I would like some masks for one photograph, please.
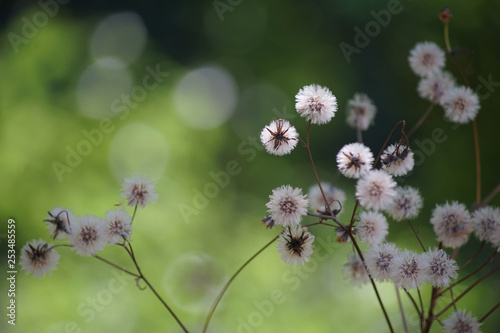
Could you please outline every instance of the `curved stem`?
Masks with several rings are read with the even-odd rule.
[[[475,209],[481,208],[482,207],[489,203],[500,191],[500,182],[480,203],[475,205],[474,208]]]
[[[276,236],[269,242],[251,257],[237,270],[224,286],[219,293],[212,306],[207,316],[201,333],[205,333],[207,329],[211,319],[220,301],[227,290],[231,284],[241,271],[254,259],[275,241],[278,239],[279,235]]]
[[[138,206],[138,204],[136,204],[134,208],[133,214],[131,220],[133,222],[135,218]]]
[[[415,132],[418,128],[420,128],[429,115],[432,110],[432,109],[435,104],[432,101],[428,108],[422,116],[417,122],[410,130],[407,135],[408,140]]]
[[[451,52],[451,47],[449,37],[449,29],[448,25],[449,25],[448,21],[446,22],[444,22],[444,36],[447,52]]]
[[[481,244],[481,245],[477,252],[463,264],[457,269],[459,270],[465,267],[477,257],[480,253],[484,246],[486,242],[484,240]]]
[[[137,278],[140,278],[140,276],[123,268],[122,267],[107,260],[97,255],[94,256],[94,257],[119,270],[124,272]]]
[[[481,169],[480,154],[479,137],[478,133],[477,122],[475,118],[472,123],[473,127],[474,144],[475,150],[476,172],[476,204],[479,204],[481,201]]]

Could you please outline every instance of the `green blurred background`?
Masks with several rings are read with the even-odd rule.
[[[0,208],[4,229],[0,230],[2,253],[6,253],[6,220],[13,217],[17,222],[17,252],[31,239],[50,239],[42,220],[53,206],[70,208],[76,215],[93,214],[101,216],[119,202],[122,178],[138,172],[156,180],[159,199],[152,205],[138,211],[131,240],[143,271],[190,330],[198,333],[213,299],[224,282],[246,260],[280,231],[264,229],[260,224],[270,190],[285,183],[308,189],[315,181],[304,149],[298,147],[289,157],[269,156],[255,141],[264,125],[279,117],[289,119],[304,137],[308,125],[294,113],[294,96],[302,86],[315,83],[329,87],[339,100],[339,112],[330,124],[312,128],[311,141],[321,180],[334,180],[336,152],[345,144],[355,141],[355,133],[345,123],[345,105],[355,92],[366,92],[379,108],[375,123],[364,135],[364,142],[377,153],[395,122],[404,119],[411,128],[429,104],[416,95],[417,78],[407,64],[408,51],[419,41],[430,40],[444,47],[442,23],[436,17],[443,5],[450,5],[453,13],[450,30],[452,46],[465,50],[458,58],[467,73],[471,87],[476,88],[485,80],[500,82],[498,59],[500,2],[483,1],[448,3],[429,1],[400,1],[398,11],[348,62],[338,45],[343,42],[354,46],[355,27],[362,29],[393,1],[332,2],[328,1],[301,2],[248,0],[220,1],[216,10],[213,1],[158,2],[99,1],[73,2],[0,2],[0,164]],[[210,332],[386,332],[387,328],[371,287],[352,287],[341,272],[351,246],[337,244],[331,230],[315,228],[317,256],[305,268],[293,269],[281,261],[273,245],[249,265],[232,285],[211,322]],[[139,291],[133,282],[97,260],[79,257],[72,250],[60,247],[61,261],[52,275],[39,280],[20,272],[17,276],[17,325],[11,328],[4,315],[0,323],[1,332],[181,332],[149,290]],[[420,188],[425,206],[415,224],[427,246],[436,246],[429,220],[434,205],[457,199],[470,207],[475,198],[474,150],[471,124],[454,128],[443,120],[437,107],[428,123],[412,138],[412,148],[421,152],[415,172],[400,182]],[[483,197],[498,183],[498,107],[500,100],[499,86],[493,86],[482,99],[478,121],[481,149]],[[499,300],[498,273],[458,303],[480,318]],[[391,221],[389,239],[402,247],[419,250],[406,224]],[[394,290],[390,285],[379,285],[397,332],[402,331]],[[336,184],[349,194],[341,219],[349,219],[353,206],[354,181],[339,178]],[[239,169],[222,188],[209,185],[227,169],[229,161],[237,161]],[[122,250],[108,247],[102,255],[131,269]],[[469,258],[480,245],[475,238],[458,253],[459,265]],[[463,276],[485,261],[493,249],[486,247],[475,262],[459,273]],[[500,321],[495,313],[484,323],[484,332],[498,332]],[[418,331],[418,323],[408,299],[404,297],[411,331]],[[433,129],[443,129],[447,140],[429,147]],[[3,309],[7,303],[5,278],[0,283]],[[214,190],[205,203],[197,193]],[[449,58],[446,67],[462,82]],[[70,151],[80,151],[87,156],[69,157]],[[430,287],[421,290],[428,305]],[[157,83],[147,76],[156,71]],[[101,120],[111,119],[102,129]],[[6,272],[4,257],[0,267]],[[121,96],[132,93],[128,101]],[[440,332],[437,322],[433,331]]]

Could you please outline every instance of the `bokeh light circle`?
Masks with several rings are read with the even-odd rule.
[[[174,96],[175,109],[187,126],[198,129],[212,129],[222,124],[233,114],[237,101],[237,88],[233,78],[226,70],[218,67],[203,67],[191,71],[181,78],[175,87]]]
[[[158,131],[151,127],[140,123],[133,123],[124,127],[117,133],[112,142],[109,151],[109,166],[116,181],[121,184],[124,178],[129,177],[133,174],[142,174],[147,176],[147,178],[160,179],[165,170],[167,163],[169,151],[163,135]]]

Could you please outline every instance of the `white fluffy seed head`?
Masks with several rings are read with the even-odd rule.
[[[103,220],[93,215],[86,215],[86,216],[78,218],[74,227],[71,235],[69,238],[69,243],[77,253],[82,256],[94,256],[98,252],[104,249],[105,245],[107,244],[107,240],[105,228],[105,224]]]
[[[469,234],[473,231],[473,226],[470,215],[464,204],[456,202],[449,203],[447,202],[443,205],[437,205],[433,211],[431,219],[431,222],[438,239],[445,247],[456,248],[460,247],[468,241]]]
[[[337,166],[339,171],[345,176],[349,178],[354,178],[356,179],[366,174],[372,167],[374,159],[373,155],[370,149],[364,145],[358,142],[354,143],[348,144],[341,148],[336,157]]]
[[[395,259],[399,254],[400,251],[397,248],[394,243],[383,243],[378,245],[371,247],[369,252],[365,254],[365,263],[367,267],[368,271],[372,277],[380,282],[383,282],[391,279],[395,265]]]
[[[296,265],[303,264],[310,261],[310,257],[313,253],[313,248],[312,244],[314,240],[314,236],[308,232],[306,228],[299,225],[296,226],[286,227],[280,235],[278,240],[277,247],[278,252],[281,254],[281,259],[286,263]]]
[[[417,289],[428,280],[428,270],[427,263],[424,261],[422,256],[416,253],[406,250],[400,253],[401,254],[394,259],[394,268],[391,279],[397,286],[407,290],[412,289]]]
[[[398,145],[392,144],[386,148],[381,156],[382,169],[394,176],[402,176],[406,174],[413,169],[414,165],[414,154],[408,146],[402,145]]]
[[[347,107],[347,116],[346,121],[349,126],[355,129],[363,130],[367,130],[370,125],[373,124],[376,112],[376,108],[374,104],[370,98],[366,94],[360,93],[356,93],[352,99],[348,100]]]
[[[344,276],[353,284],[351,285],[360,286],[369,282],[369,277],[367,272],[364,266],[362,261],[358,255],[354,253],[348,253],[348,262],[344,266],[343,270],[344,272]]]
[[[128,206],[139,206],[143,208],[151,202],[156,201],[157,195],[154,191],[155,185],[153,180],[149,180],[144,176],[135,175],[125,179],[122,186],[122,196],[126,197]]]
[[[308,200],[306,196],[302,194],[302,189],[298,188],[293,188],[289,185],[284,185],[273,190],[271,195],[269,196],[270,200],[267,204],[269,214],[276,224],[284,227],[289,226],[294,226],[300,223],[302,216],[307,215]]]
[[[449,120],[455,123],[463,124],[468,123],[475,118],[480,108],[478,95],[468,87],[461,86],[459,87],[454,87],[448,90],[441,100],[441,103],[445,111],[444,116]]]
[[[298,133],[295,128],[288,121],[281,119],[273,121],[267,126],[263,129],[260,135],[260,139],[266,150],[269,154],[276,155],[280,156],[288,154],[296,147],[298,140]]]
[[[441,104],[442,98],[449,90],[455,86],[455,80],[449,72],[443,71],[444,72],[439,72],[430,74],[430,75],[422,78],[419,83],[417,89],[418,93],[421,98],[425,99],[437,104]]]
[[[324,124],[329,122],[334,117],[337,110],[337,99],[328,88],[314,84],[302,87],[296,95],[296,104],[295,106],[297,111],[301,117],[305,117],[307,121],[311,121],[312,124]]]
[[[410,67],[413,71],[413,72],[419,76],[426,76],[441,71],[445,64],[445,54],[435,43],[431,42],[421,42],[416,44],[414,48],[410,52],[410,54],[408,59]]]
[[[106,212],[105,225],[105,232],[108,244],[113,245],[121,242],[124,240],[129,240],[132,232],[132,219],[125,210],[119,208],[114,210],[109,210]]]
[[[33,240],[29,242],[21,249],[20,260],[20,266],[25,272],[39,278],[43,277],[45,274],[50,275],[52,269],[56,269],[60,256],[58,252],[54,249],[52,244],[47,243],[41,239],[37,240]]]
[[[358,180],[356,187],[356,198],[358,199],[361,206],[367,209],[380,210],[384,210],[390,206],[396,193],[395,189],[396,183],[389,174],[381,170],[372,170]]]
[[[359,216],[359,221],[356,225],[355,229],[358,236],[360,240],[372,246],[376,245],[384,241],[388,233],[388,224],[386,219],[384,215],[378,212],[370,211],[364,211]]]
[[[442,322],[443,330],[444,328],[445,333],[482,333],[479,329],[481,325],[477,318],[473,317],[471,313],[466,313],[465,309],[461,310],[458,310],[451,314],[447,319]]]
[[[491,242],[493,236],[500,232],[500,209],[496,207],[487,206],[479,208],[472,213],[472,221],[474,225],[474,233],[479,240],[483,241],[487,241]]]
[[[323,190],[331,211],[338,210],[343,207],[346,196],[344,191],[336,187],[331,184],[322,182],[321,186]],[[322,212],[327,212],[326,204],[320,189],[318,185],[316,184],[309,189],[308,198],[309,196],[310,207],[311,211],[315,213],[319,211]]]
[[[406,187],[396,187],[396,194],[394,197],[392,202],[386,210],[389,215],[396,221],[401,221],[407,219],[413,219],[417,217],[423,205],[423,200],[419,193],[418,189],[408,186]]]
[[[432,286],[440,288],[448,286],[451,282],[453,278],[454,279],[458,276],[457,271],[458,267],[455,260],[451,259],[444,250],[435,248],[426,252],[421,254],[427,268],[428,281]]]

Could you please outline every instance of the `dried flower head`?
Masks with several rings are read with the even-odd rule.
[[[67,237],[71,232],[71,221],[75,221],[75,218],[72,212],[68,209],[64,209],[59,207],[55,207],[50,211],[48,213],[48,218],[44,219],[45,222],[48,222],[47,229],[50,233],[53,239],[63,239]]]
[[[344,265],[344,269],[343,269],[345,277],[355,286],[360,286],[369,282],[369,277],[364,265],[358,254],[353,253],[348,253],[348,262]]]
[[[127,204],[130,206],[140,206],[144,208],[149,202],[153,202],[157,200],[157,195],[154,191],[155,184],[152,180],[148,180],[143,176],[134,175],[130,178],[125,178],[122,188],[122,196],[127,197]]]
[[[468,87],[461,86],[459,87],[454,87],[448,90],[443,96],[441,100],[441,105],[443,106],[445,113],[445,118],[455,123],[464,124],[469,122],[475,118],[480,108],[478,95]]]
[[[288,121],[281,119],[272,122],[261,131],[260,138],[262,143],[265,147],[267,152],[271,154],[280,156],[288,154],[296,147],[298,140],[298,134],[295,128]]]
[[[394,260],[394,268],[391,279],[398,287],[401,287],[407,290],[412,289],[417,289],[429,279],[427,274],[428,270],[427,263],[424,261],[422,256],[408,250],[404,250]]]
[[[408,59],[410,66],[414,73],[420,76],[426,76],[441,71],[445,64],[445,54],[435,43],[431,42],[421,42],[416,44],[414,48],[410,51],[410,55]]]
[[[396,187],[396,194],[394,197],[392,202],[386,210],[389,215],[396,221],[401,221],[405,219],[412,219],[417,217],[423,205],[423,200],[419,193],[418,189],[408,186],[406,187]]]
[[[474,225],[474,232],[477,238],[482,241],[492,241],[492,237],[496,234],[500,232],[500,209],[496,207],[487,206],[479,208],[472,213],[472,221]]]
[[[444,23],[446,23],[452,18],[452,14],[450,8],[448,7],[443,7],[440,11],[438,16],[440,20]]]
[[[434,73],[422,78],[419,83],[417,89],[419,96],[434,103],[441,104],[442,98],[449,90],[455,86],[455,80],[449,72],[443,71],[444,72],[440,72]]]
[[[467,242],[469,235],[473,230],[473,225],[469,213],[464,205],[457,202],[452,202],[451,204],[447,202],[445,205],[437,205],[433,211],[431,219],[432,224],[440,242],[442,242],[444,246],[454,248],[459,247]]]
[[[50,275],[51,270],[56,268],[60,257],[59,253],[53,248],[52,244],[48,244],[41,239],[37,240],[33,240],[25,245],[21,250],[20,261],[20,265],[25,272],[39,278],[43,277],[45,274]]]
[[[336,187],[331,184],[322,182],[321,185],[322,188],[331,211],[334,213],[338,210],[340,214],[341,207],[343,206],[346,196],[344,191]],[[329,209],[326,209],[327,204],[324,199],[319,186],[316,184],[309,189],[308,195],[310,203],[310,209],[314,212],[318,212],[327,213]]]
[[[106,220],[105,218],[106,228],[107,242],[112,245],[122,242],[124,240],[130,240],[130,236],[132,231],[132,219],[125,210],[119,208],[114,210],[110,210],[106,212]]]
[[[389,174],[381,170],[372,170],[358,180],[356,188],[356,197],[359,201],[360,205],[367,209],[380,210],[384,210],[390,206],[396,193],[395,189],[396,183]]]
[[[391,243],[384,243],[375,246],[371,248],[369,252],[365,256],[365,263],[367,267],[368,271],[373,278],[381,282],[391,279],[395,266],[394,262],[395,258],[399,256],[400,253],[395,244]]]
[[[277,247],[279,253],[281,253],[281,259],[286,263],[295,265],[302,264],[310,261],[310,257],[313,252],[312,244],[314,240],[314,236],[309,233],[305,227],[298,226],[286,227],[279,237]]]
[[[405,175],[414,168],[414,162],[413,153],[409,147],[404,145],[397,145],[393,144],[386,148],[381,156],[382,169],[392,175],[397,176],[401,176]]]
[[[338,153],[336,157],[337,165],[340,172],[345,176],[349,178],[358,178],[363,175],[367,173],[371,168],[374,160],[373,155],[369,148],[364,145],[360,143],[352,143],[344,146]]]
[[[347,116],[346,121],[348,125],[355,129],[363,130],[367,130],[369,126],[373,123],[376,112],[376,107],[370,98],[365,94],[360,93],[356,93],[352,99],[348,100],[347,107]]]
[[[269,196],[270,200],[266,205],[268,208],[268,212],[277,225],[288,226],[298,225],[300,223],[302,216],[307,215],[308,198],[302,194],[302,189],[298,188],[293,188],[289,185],[284,185],[273,190],[272,194]]]
[[[302,87],[296,95],[296,109],[300,116],[304,117],[313,124],[324,124],[329,122],[334,117],[337,110],[337,99],[328,88],[314,84]]]
[[[270,229],[274,228],[275,224],[275,222],[270,216],[266,216],[262,218],[262,224],[267,228],[265,229]]]
[[[482,333],[479,329],[481,325],[477,318],[473,317],[471,313],[466,313],[465,309],[461,310],[457,310],[446,319],[442,322],[444,331],[447,333]]]
[[[78,254],[84,256],[94,256],[98,252],[104,249],[107,242],[107,240],[104,221],[101,219],[93,215],[86,215],[86,216],[78,218],[73,229],[72,235],[69,238],[69,243]]]
[[[386,219],[384,215],[378,212],[371,211],[362,212],[359,216],[359,221],[356,226],[356,231],[358,236],[360,240],[372,246],[380,243],[384,240],[388,233],[388,224]]]
[[[457,271],[458,267],[455,260],[451,259],[444,250],[435,248],[434,250],[430,250],[426,252],[421,254],[422,258],[426,262],[428,281],[432,286],[440,288],[448,286],[451,282],[451,280],[458,276]]]

